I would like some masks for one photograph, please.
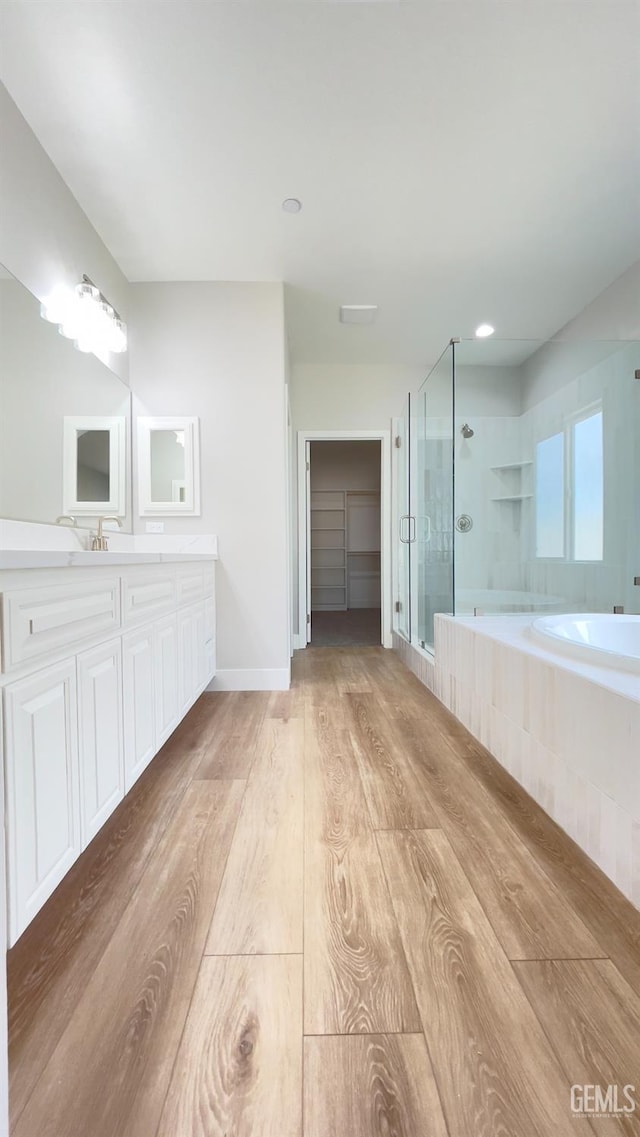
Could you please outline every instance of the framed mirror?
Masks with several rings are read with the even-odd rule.
[[[108,513],[122,517],[126,511],[126,419],[122,417],[92,416],[83,417],[65,416],[63,431],[63,487],[64,511],[76,515],[94,516]]]
[[[140,515],[200,515],[200,505],[199,421],[197,417],[139,417],[138,423],[138,510]]]

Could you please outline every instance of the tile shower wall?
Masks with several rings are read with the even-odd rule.
[[[640,483],[640,384],[633,376],[640,363],[640,346],[634,343],[625,345],[545,345],[545,353],[555,351],[556,390],[520,415],[490,416],[466,414],[468,384],[457,396],[455,494],[455,513],[471,515],[474,528],[468,533],[455,533],[456,591],[514,590],[556,598],[563,611],[611,611],[614,605],[623,605],[626,611],[640,611],[640,591],[633,586],[633,577],[640,574],[640,533],[636,488]],[[604,427],[605,559],[594,563],[535,558],[535,507],[534,490],[536,442],[564,429],[566,422],[585,408],[602,402]],[[475,368],[477,386],[491,383],[495,368]],[[473,438],[463,439],[459,430],[467,418],[475,432]],[[496,470],[501,466],[519,462],[532,464],[517,470]],[[524,371],[534,365],[531,358],[512,382],[523,382]],[[497,500],[521,495],[522,501]],[[560,385],[559,376],[567,376],[568,381]]]
[[[640,908],[640,764],[637,759],[637,740],[640,736],[640,691],[637,676],[627,675],[618,680],[618,673],[579,663],[570,665],[526,640],[525,629],[531,617],[459,618],[436,616],[435,660],[428,659],[398,636],[393,644],[405,663],[571,837],[633,903]]]
[[[521,554],[523,525],[527,524],[531,501],[509,501],[503,499],[529,490],[526,471],[523,478],[519,471],[501,471],[494,468],[522,461],[521,420],[520,416],[469,416],[475,435],[468,439],[461,436],[461,428],[466,419],[461,417],[456,418],[455,477],[455,516],[466,514],[472,518],[474,528],[464,533],[456,533],[456,588],[465,592],[486,589],[505,590],[522,590],[524,586],[524,568]]]

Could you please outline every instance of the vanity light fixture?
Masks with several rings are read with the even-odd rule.
[[[494,334],[495,328],[491,325],[487,323],[483,323],[478,326],[475,331],[475,336],[478,338],[486,338]]]
[[[73,289],[60,286],[41,304],[41,316],[48,321],[57,324],[62,335],[73,340],[76,348],[81,351],[102,354],[108,352],[121,353],[127,350],[127,337],[126,326],[116,311],[87,275],[83,275],[82,281]]]

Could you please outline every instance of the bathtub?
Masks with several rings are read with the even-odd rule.
[[[640,910],[640,763],[637,756],[640,733],[640,616],[604,614],[539,614],[435,617],[435,653],[430,672],[415,672],[509,773],[568,834]]]
[[[640,674],[640,615],[585,614],[550,615],[534,620],[529,633],[538,643],[553,647],[563,654],[598,665]]]

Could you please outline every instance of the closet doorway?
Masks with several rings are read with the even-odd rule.
[[[385,576],[383,530],[383,439],[379,438],[309,438],[305,447],[307,515],[306,519],[307,539],[306,557],[307,579],[307,640],[313,647],[367,646],[380,645],[384,640],[382,617]]]

